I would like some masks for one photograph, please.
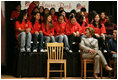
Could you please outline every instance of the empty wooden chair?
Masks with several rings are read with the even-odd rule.
[[[63,59],[63,48],[64,44],[62,43],[47,43],[47,51],[48,55],[47,66],[47,80],[49,78],[50,74],[50,72],[60,72],[60,76],[62,76],[62,72],[64,72],[64,76],[66,79],[66,61],[67,60]],[[56,63],[61,64],[61,70],[50,70],[50,64],[58,64]],[[64,64],[64,70],[62,70],[62,64]]]

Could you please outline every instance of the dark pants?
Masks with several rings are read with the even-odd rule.
[[[33,49],[37,49],[38,47],[37,41],[39,41],[39,50],[43,49],[43,33],[38,34],[40,35],[36,34],[33,34]]]
[[[81,36],[77,37],[74,36],[74,34],[72,34],[69,36],[69,40],[70,50],[72,50],[72,43],[75,41],[78,46],[81,41]]]
[[[105,48],[106,50],[106,45],[105,47],[106,43],[105,45],[105,39],[104,41],[102,36],[98,37],[94,36],[94,38],[98,40],[98,43],[99,49],[103,51]]]

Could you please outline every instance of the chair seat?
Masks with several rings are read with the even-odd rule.
[[[94,63],[94,59],[82,59],[84,60],[82,61],[86,60],[87,63]]]
[[[46,60],[50,63],[65,63],[66,61],[66,59],[61,60],[60,58],[60,60],[58,59],[59,60],[51,59]]]

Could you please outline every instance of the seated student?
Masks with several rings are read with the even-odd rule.
[[[29,6],[28,11],[28,15],[31,16],[32,10],[35,8],[33,7],[38,7],[40,3],[39,1],[33,1]]]
[[[69,37],[69,40],[70,48],[69,52],[72,52],[72,44],[74,41],[74,39],[77,45],[78,45],[81,39],[80,35],[81,33],[81,28],[79,24],[78,24],[74,15],[73,14],[70,18],[70,23],[69,21],[66,29],[66,33]]]
[[[44,52],[43,47],[43,34],[41,26],[41,16],[39,12],[35,12],[34,15],[31,20],[32,24],[32,29],[31,33],[33,34],[33,52],[37,52],[38,46],[37,41],[39,41],[39,48],[40,52]]]
[[[104,68],[105,67],[106,70],[111,71],[112,69],[113,68],[109,67],[106,61],[104,55],[103,57],[103,53],[98,49],[98,43],[97,39],[93,38],[94,33],[94,29],[92,27],[86,28],[86,33],[85,31],[86,37],[82,38],[80,45],[80,47],[82,50],[82,57],[86,59],[92,59],[92,57],[95,61],[94,68],[94,77],[97,78],[98,78],[97,74],[98,75],[99,72],[100,74],[100,66],[101,62]]]
[[[34,9],[32,11],[30,17],[29,15],[27,19],[30,21],[32,19],[32,15],[33,17],[35,12],[39,12],[39,11],[38,7],[34,7]]]
[[[10,20],[16,20],[20,14],[21,9],[21,5],[19,3],[16,7],[16,10],[12,11],[10,18]]]
[[[30,52],[31,51],[30,47],[31,49],[31,42],[30,44],[32,37],[30,32],[32,27],[31,22],[27,20],[27,14],[26,10],[22,10],[24,11],[21,11],[19,16],[16,22],[16,37],[20,42],[20,52],[25,52],[25,46],[26,46],[27,52]],[[27,39],[27,40],[26,41],[26,39]],[[26,45],[25,45],[25,44],[26,44]]]
[[[91,23],[91,27],[95,30],[95,34],[94,38],[98,39],[99,46],[100,50],[106,49],[105,48],[105,38],[106,30],[104,24],[101,24],[99,14],[96,14],[94,18],[94,20],[92,24]]]
[[[49,10],[50,9],[46,8],[44,10],[44,16],[48,14],[49,14]]]
[[[118,29],[114,28],[113,33],[113,38],[111,38],[108,42],[108,52],[112,55],[112,59],[116,60],[115,61],[114,65],[115,77],[117,76],[117,30]]]
[[[58,17],[58,21],[54,24],[55,36],[55,40],[60,43],[64,42],[65,46],[64,50],[69,51],[69,47],[68,38],[66,34],[66,27],[67,25],[65,21],[64,20],[64,16],[63,15],[59,15]]]
[[[101,23],[104,24],[106,23],[106,16],[105,12],[101,12],[100,19]]]
[[[80,18],[78,20],[78,24],[79,22],[81,29],[82,27],[82,37],[85,37],[85,31],[88,26],[89,28],[89,24],[87,24],[84,20],[83,16],[81,15],[77,18]]]
[[[45,7],[41,6],[39,7],[39,11],[41,15],[41,21],[45,20],[44,19],[44,8]]]
[[[65,8],[61,7],[58,9],[58,13],[60,13],[61,10],[65,10],[63,9]]]
[[[52,16],[52,21],[55,22],[57,21],[57,16],[55,14],[55,8],[51,8],[50,10],[51,18]]]
[[[88,14],[86,10],[87,9],[83,7],[82,9],[81,7],[81,11],[77,14],[77,20],[79,15],[83,15],[84,21],[88,23],[89,24]]]
[[[66,12],[63,10],[61,10],[59,14],[64,15],[64,19],[67,24],[68,20],[66,16]]]
[[[44,18],[44,23],[42,23],[42,30],[44,35],[45,47],[47,46],[47,43],[51,41],[51,42],[55,42],[55,39],[53,35],[54,35],[54,27],[52,22],[51,15],[50,14],[46,14]],[[45,51],[46,51],[46,50],[45,49]]]

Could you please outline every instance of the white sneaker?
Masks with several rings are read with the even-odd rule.
[[[30,48],[27,48],[27,52],[31,52]]]
[[[37,52],[37,49],[34,49],[33,52]]]
[[[46,52],[47,52],[47,49],[43,50]]]
[[[25,48],[21,48],[20,51],[21,52],[25,52]]]
[[[43,48],[42,50],[41,48],[40,52],[44,52]]]
[[[70,50],[68,51],[71,53],[74,51]]]

